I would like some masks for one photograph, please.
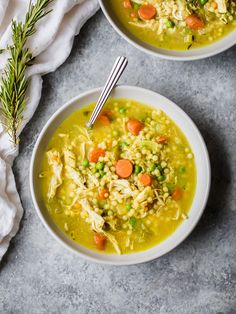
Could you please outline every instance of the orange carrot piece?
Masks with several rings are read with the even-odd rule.
[[[131,1],[129,0],[124,0],[123,3],[123,7],[126,9],[131,9],[132,7]]]
[[[99,148],[92,148],[94,149],[90,152],[89,159],[90,162],[97,162],[100,156],[101,157],[105,156],[105,151],[103,149]]]
[[[159,144],[166,144],[168,141],[168,137],[164,135],[163,135],[161,136],[160,136],[156,138],[156,142]]]
[[[152,19],[156,16],[157,12],[155,7],[153,5],[149,4],[145,4],[141,6],[138,11],[139,17],[144,20],[148,20]]]
[[[194,29],[192,30],[197,30],[205,27],[204,22],[197,16],[195,15],[191,15],[186,18],[186,22],[189,28]]]
[[[122,160],[118,160],[116,164],[116,173],[119,177],[123,178],[127,178],[132,174],[133,170],[133,165],[130,160],[124,159],[120,159]]]
[[[110,124],[110,120],[108,116],[106,114],[102,114],[98,116],[97,120],[100,124],[105,125],[109,125]]]
[[[152,184],[152,180],[151,176],[145,173],[144,174],[140,174],[139,177],[139,179],[142,185],[145,186],[150,186]]]
[[[107,199],[109,196],[109,190],[107,189],[102,189],[101,191],[100,189],[99,196],[101,200],[103,200]]]
[[[183,195],[182,190],[182,189],[178,187],[176,187],[172,193],[172,198],[176,201],[181,199],[182,197],[182,193]]]
[[[94,241],[96,245],[96,247],[100,250],[104,250],[105,248],[106,242],[106,238],[103,234],[95,233],[94,237]]]
[[[134,135],[138,135],[143,128],[144,127],[143,123],[136,119],[129,119],[129,121],[127,123],[127,129]]]

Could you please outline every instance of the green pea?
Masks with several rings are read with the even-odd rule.
[[[103,170],[104,166],[104,163],[102,162],[97,162],[95,167],[96,167],[97,170]]]
[[[106,202],[103,207],[106,211],[107,210],[109,209],[109,206]]]
[[[134,2],[133,5],[133,9],[137,11],[138,11],[141,5],[137,3]]]
[[[129,146],[130,145],[126,142],[122,142],[121,144],[121,148],[124,149],[124,148]]]
[[[142,167],[139,165],[135,165],[134,169],[134,173],[137,175],[142,171]]]
[[[89,165],[89,161],[86,159],[85,158],[82,162],[82,166],[84,167],[88,167]]]
[[[123,107],[119,109],[119,113],[121,114],[125,114],[127,109]]]
[[[207,0],[200,0],[201,5],[205,6],[204,5],[209,1]]]
[[[93,175],[94,174],[97,172],[96,168],[93,168],[92,171]]]
[[[103,170],[99,170],[100,177],[102,177],[106,174]]]
[[[152,172],[156,169],[157,165],[156,164],[152,164],[150,168],[151,173]]]
[[[157,179],[159,179],[157,180],[161,182],[165,180],[165,176],[163,175],[160,176],[159,175]]]
[[[167,186],[169,193],[172,193],[174,189],[174,186],[176,186],[172,183],[167,183]]]
[[[126,204],[126,208],[129,212],[132,208],[132,205],[129,203],[130,204]]]
[[[185,173],[186,171],[186,167],[184,166],[179,166],[178,170],[180,174],[181,173]]]
[[[172,28],[176,25],[175,24],[173,21],[169,20],[167,20],[166,24],[167,28]]]
[[[159,164],[155,167],[161,172],[163,171],[163,170],[162,166]]]
[[[135,217],[131,217],[129,220],[129,224],[133,227],[131,228],[135,228],[135,227],[137,223],[137,219]]]

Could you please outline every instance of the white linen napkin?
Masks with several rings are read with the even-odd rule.
[[[41,97],[42,83],[42,75],[56,70],[67,58],[71,50],[73,42],[74,36],[78,34],[84,23],[97,11],[98,7],[97,0],[56,0],[49,6],[54,10],[37,23],[37,32],[29,39],[28,46],[34,57],[36,57],[34,63],[27,71],[27,76],[30,77],[30,85],[28,91],[29,101],[24,115],[25,119],[21,131],[34,113]],[[13,173],[11,167],[14,159],[18,154],[18,147],[13,146],[0,121],[0,261],[8,248],[10,240],[17,233],[23,213],[23,209],[17,192]],[[0,48],[2,49],[11,43],[11,21],[13,18],[17,20],[23,20],[29,4],[29,0],[0,0]],[[6,62],[8,56],[6,52],[0,55],[0,68],[1,74]]]

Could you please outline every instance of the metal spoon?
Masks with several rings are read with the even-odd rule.
[[[104,87],[100,96],[92,113],[89,121],[87,124],[87,128],[91,128],[95,122],[95,121],[102,109],[108,98],[111,93],[112,90],[116,84],[127,65],[128,64],[128,60],[127,58],[123,56],[119,56],[116,60],[109,76]]]

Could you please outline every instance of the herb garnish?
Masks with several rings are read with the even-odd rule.
[[[1,111],[3,123],[10,137],[14,144],[18,144],[18,131],[24,118],[23,114],[26,106],[26,93],[29,82],[25,75],[26,69],[33,57],[26,45],[28,38],[36,32],[35,24],[46,15],[52,11],[50,10],[46,10],[47,6],[54,0],[37,0],[34,5],[30,0],[28,11],[26,14],[24,22],[17,22],[13,20],[11,25],[12,33],[12,45],[8,46],[7,49],[10,55],[8,60],[1,80],[0,95],[0,101],[2,105]]]

